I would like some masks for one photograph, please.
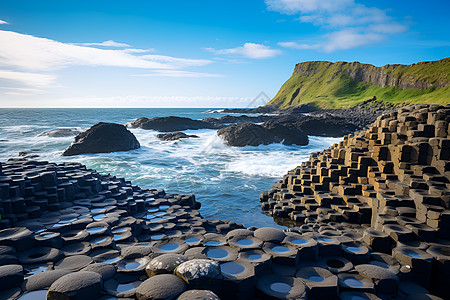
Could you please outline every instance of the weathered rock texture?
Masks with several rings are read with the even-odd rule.
[[[395,72],[402,68],[426,68],[435,64],[449,62],[450,57],[439,61],[433,61],[421,62],[407,66],[398,64],[386,65],[381,67],[377,67],[370,64],[365,64],[357,62],[339,62],[335,63],[324,61],[316,61],[297,63],[294,69],[294,74],[299,74],[309,76],[314,75],[333,65],[338,65],[337,72],[344,72],[356,82],[363,82],[383,87],[397,87],[403,89],[411,88],[424,90],[433,87],[447,87],[450,83],[445,72],[436,75],[441,76],[436,79],[427,79],[421,74],[414,75],[407,72]]]
[[[127,151],[137,149],[141,146],[135,136],[124,126],[119,124],[101,122],[93,126],[86,131],[76,136],[74,142],[63,152],[62,156],[69,156],[87,153],[105,153],[121,151]]]
[[[298,224],[316,222],[347,222],[367,225],[380,232],[366,232],[363,240],[378,251],[390,252],[392,245],[421,245],[425,251],[430,243],[435,243],[441,239],[450,240],[450,126],[450,106],[425,105],[402,108],[395,112],[379,117],[368,130],[345,136],[343,141],[321,152],[313,153],[308,161],[288,173],[268,191],[261,194],[262,208],[277,218],[288,219]],[[436,279],[444,275],[436,271]],[[418,254],[422,262],[425,255]]]

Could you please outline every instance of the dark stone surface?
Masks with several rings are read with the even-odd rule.
[[[101,294],[103,282],[102,278],[100,274],[93,272],[83,271],[81,272],[71,273],[60,278],[53,283],[48,290],[47,299],[52,300],[66,299],[71,300],[93,300],[98,298]]]
[[[56,128],[58,129],[47,130],[37,135],[39,136],[58,137],[62,137],[75,136],[81,132],[78,129],[74,128]]]
[[[141,146],[140,145],[135,136],[122,125],[111,123],[98,123],[86,131],[76,136],[74,142],[61,154],[64,156],[69,156],[88,153],[106,153],[120,151],[127,151],[137,149]]]
[[[157,137],[162,140],[168,141],[172,141],[187,138],[200,138],[196,135],[189,135],[185,133],[181,132],[169,132],[171,133],[159,134],[158,133]]]
[[[186,283],[180,278],[176,276],[169,274],[160,274],[152,277],[143,282],[136,290],[136,296],[138,300],[157,299],[161,300],[165,299],[169,300],[174,299],[186,290]]]
[[[128,125],[132,128],[139,128],[147,130],[154,130],[162,132],[171,132],[187,130],[210,129],[216,129],[220,127],[220,126],[214,123],[202,121],[203,120],[195,120],[188,118],[182,117],[171,116],[167,117],[157,117],[150,119],[143,117],[136,120],[132,122]]]
[[[229,146],[234,146],[239,147],[265,145],[275,143],[282,143],[286,145],[308,145],[308,138],[306,134],[297,129],[277,124],[270,123],[268,126],[264,126],[251,123],[243,123],[241,124],[236,124],[228,126],[219,130],[218,135],[222,137]]]

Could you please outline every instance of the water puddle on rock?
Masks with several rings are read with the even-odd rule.
[[[262,258],[262,254],[250,254],[248,257],[249,260],[257,260]]]
[[[222,242],[214,240],[210,240],[212,241],[208,241],[204,244],[207,246],[214,246],[221,245],[222,243]]]
[[[349,251],[353,253],[357,253],[363,251],[358,247],[347,247],[346,249]]]
[[[89,233],[99,233],[105,231],[105,228],[103,227],[92,227],[85,230]]]
[[[200,239],[198,238],[189,238],[185,239],[185,242],[188,244],[194,244],[200,242]]]
[[[120,284],[117,286],[116,291],[120,293],[125,292],[131,291],[139,286],[141,282],[137,281],[139,282],[134,282],[122,284]]]
[[[249,246],[255,243],[252,240],[248,239],[240,239],[242,240],[238,240],[236,243],[239,245],[244,246]]]
[[[297,239],[290,241],[290,242],[295,245],[299,245],[306,244],[308,241],[304,239]]]
[[[231,275],[236,275],[241,273],[244,272],[245,268],[245,267],[237,263],[232,262],[228,262],[221,265],[220,264],[221,272],[223,273]]]
[[[270,285],[270,289],[276,292],[281,293],[286,293],[286,294],[290,292],[292,288],[289,284],[281,282],[275,282],[277,283],[273,283]]]
[[[362,287],[364,285],[363,282],[354,278],[348,278],[344,279],[344,282],[347,286],[355,288],[360,287]]]
[[[413,250],[409,249],[405,249],[404,252],[407,255],[414,258],[419,258],[420,256],[421,255],[417,253]]]
[[[323,277],[319,276],[312,276],[308,277],[309,280],[315,282],[321,282],[325,279]]]
[[[219,259],[224,258],[229,254],[226,250],[218,248],[219,249],[211,249],[207,251],[206,255],[211,258],[215,259]]]
[[[276,246],[271,249],[271,250],[278,253],[283,253],[288,252],[291,250],[287,247],[283,246]]]
[[[16,299],[19,300],[46,300],[47,298],[47,290],[34,290],[36,291],[27,292],[18,298]]]
[[[168,243],[163,245],[159,248],[163,251],[167,252],[171,252],[176,250],[181,246],[175,243]]]

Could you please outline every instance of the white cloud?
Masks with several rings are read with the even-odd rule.
[[[0,20],[0,25],[6,24],[10,24],[9,23],[3,20]]]
[[[98,46],[111,47],[115,47],[124,48],[131,47],[130,45],[123,43],[119,43],[112,40],[108,40],[100,43],[73,43],[73,45],[86,46]]]
[[[402,33],[408,30],[407,26],[398,23],[392,18],[386,14],[386,11],[375,7],[368,7],[362,4],[357,3],[353,0],[265,0],[268,10],[275,11],[284,14],[295,15],[299,15],[297,19],[301,22],[310,23],[330,32],[321,36],[322,41],[311,43],[282,42],[278,45],[292,49],[307,50],[315,49],[327,52],[349,49],[379,42],[388,38],[389,35]]]
[[[207,48],[207,50],[216,54],[223,54],[227,55],[232,54],[241,55],[248,58],[257,59],[261,59],[270,58],[281,54],[281,51],[276,49],[272,49],[268,46],[260,44],[252,43],[246,43],[241,47],[226,49],[219,49]]]
[[[28,86],[39,87],[48,87],[54,84],[55,80],[56,80],[56,76],[47,74],[43,74],[23,72],[14,71],[6,70],[0,70],[0,79],[14,81]]]
[[[108,50],[63,43],[54,40],[27,35],[9,31],[0,31],[0,66],[17,67],[29,70],[52,70],[59,69],[71,66],[101,66],[122,67],[148,69],[177,69],[189,66],[203,66],[212,62],[208,60],[204,60],[177,58],[166,56],[145,55],[143,56],[133,55],[120,50]]]
[[[374,33],[361,33],[351,30],[343,30],[327,34],[328,40],[322,47],[325,52],[332,52],[338,50],[345,50],[383,41],[386,37],[382,35]]]
[[[223,75],[219,74],[207,73],[195,72],[179,70],[156,70],[151,73],[145,74],[139,74],[134,76],[142,76],[147,77],[145,76],[158,77],[185,77],[189,78],[208,77],[224,77]]]
[[[389,24],[376,24],[370,27],[371,30],[375,32],[389,34],[395,34],[404,32],[408,30],[408,27],[397,23],[391,23]]]
[[[380,42],[386,39],[386,36],[377,33],[369,32],[358,32],[357,30],[349,29],[344,29],[344,30],[332,32],[323,36],[323,41],[319,43],[309,44],[305,43],[289,42],[281,42],[277,44],[280,46],[293,49],[302,50],[319,50],[325,52],[331,52],[339,50],[345,50],[363,46],[366,45],[375,43]]]
[[[288,48],[300,50],[313,50],[318,49],[322,46],[319,44],[303,44],[305,43],[300,44],[296,42],[279,42],[278,45]]]
[[[344,6],[349,6],[355,2],[352,0],[265,0],[266,5],[267,5],[269,10],[276,11],[281,13],[288,14],[307,13],[319,11],[334,11],[338,10]]]

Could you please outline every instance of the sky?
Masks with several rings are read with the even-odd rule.
[[[281,86],[291,75],[296,63],[315,60],[338,61],[356,61],[381,66],[387,64],[409,64],[421,61],[437,60],[450,56],[450,22],[448,16],[450,1],[444,0],[419,1],[355,0],[207,0],[189,1],[185,0],[71,1],[0,0],[0,107],[244,107],[264,105],[266,97],[255,98],[262,93],[272,99]]]

